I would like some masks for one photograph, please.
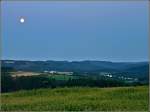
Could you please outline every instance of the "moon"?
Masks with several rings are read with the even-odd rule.
[[[20,18],[20,23],[24,23],[25,21],[25,19],[24,18]]]

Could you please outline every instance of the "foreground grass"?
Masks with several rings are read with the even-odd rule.
[[[9,93],[3,93],[1,96],[1,103],[2,101],[1,108],[3,110],[11,110],[16,111],[14,110],[37,111],[35,110],[42,111],[48,111],[46,110],[53,111],[60,111],[58,110],[64,111],[62,110],[69,111],[83,111],[81,110],[88,111],[116,111],[114,110],[121,111],[147,111],[148,109],[148,86],[140,86],[138,87],[127,87],[107,88],[80,88],[82,87],[74,88],[68,88],[48,89],[42,89],[26,91],[21,91]]]

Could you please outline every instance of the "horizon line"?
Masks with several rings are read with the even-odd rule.
[[[1,61],[61,61],[72,62],[76,62],[89,61],[96,61],[107,62],[111,62],[124,63],[132,63],[145,62],[149,62],[149,60],[133,61],[117,61],[103,60],[89,59],[87,59],[83,60],[85,59],[79,60],[64,60],[66,59],[62,60],[58,60],[54,59],[50,60],[41,60],[35,59],[37,60],[29,59],[1,59]]]

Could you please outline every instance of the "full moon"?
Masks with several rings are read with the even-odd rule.
[[[25,19],[24,18],[20,18],[20,22],[23,23],[25,22]]]

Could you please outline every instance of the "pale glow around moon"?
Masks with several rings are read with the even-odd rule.
[[[24,18],[20,18],[20,22],[23,23],[25,22],[25,19]]]

